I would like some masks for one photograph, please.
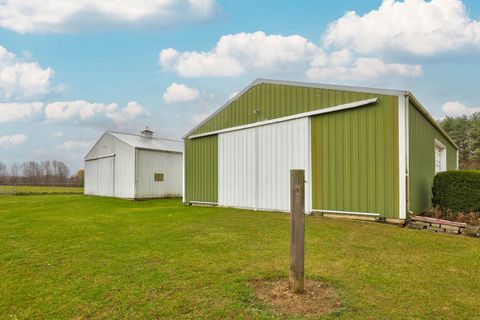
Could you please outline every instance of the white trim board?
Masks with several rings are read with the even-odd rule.
[[[378,217],[381,215],[378,213],[358,212],[343,211],[333,210],[329,210],[313,209],[312,212],[330,213],[339,214],[351,215],[370,216]]]
[[[407,106],[408,99],[404,96],[398,96],[398,144],[399,148],[398,153],[399,157],[398,162],[399,160],[399,190],[398,188],[399,196],[399,219],[406,219],[407,207],[407,188],[406,183],[408,171],[407,166],[408,159],[407,156],[408,141],[407,120],[408,122],[407,111],[408,107]]]
[[[375,98],[368,99],[345,104],[340,105],[332,107],[320,109],[308,112],[301,113],[288,116],[249,124],[217,130],[205,133],[190,136],[187,138],[192,139],[213,135],[234,131],[240,130],[282,122],[317,115],[339,111],[349,109],[355,108],[372,104],[379,102],[377,96]]]

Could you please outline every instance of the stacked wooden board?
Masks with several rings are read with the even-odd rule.
[[[407,225],[407,227],[415,229],[425,229],[434,232],[447,233],[458,234],[462,234],[467,226],[467,223],[456,222],[445,220],[427,217],[419,216],[413,216],[410,221]]]

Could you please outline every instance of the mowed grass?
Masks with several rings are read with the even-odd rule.
[[[6,197],[0,199],[0,319],[153,319],[157,318],[182,319],[268,319],[273,317],[266,306],[259,304],[248,285],[250,279],[287,277],[289,265],[289,218],[287,214],[206,207],[184,207],[178,199],[137,202],[77,195]],[[330,319],[480,319],[480,240],[458,236],[436,234],[377,223],[346,221],[323,218],[307,217],[306,222],[306,276],[331,283],[344,301],[344,307],[338,312],[323,317]]]
[[[83,194],[84,189],[81,187],[63,187],[41,186],[15,186],[15,192],[17,195],[38,194]],[[11,186],[0,185],[0,194],[13,194],[14,186],[10,185]]]

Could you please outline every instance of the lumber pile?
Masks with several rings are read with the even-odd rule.
[[[447,233],[458,234],[462,234],[467,226],[467,223],[456,222],[445,220],[427,217],[419,216],[413,216],[410,221],[407,225],[407,227],[415,229],[424,229],[432,232]]]

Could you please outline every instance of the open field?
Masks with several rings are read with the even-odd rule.
[[[258,303],[247,283],[250,279],[284,277],[288,275],[289,259],[289,216],[285,214],[202,207],[185,207],[176,199],[135,202],[116,199],[89,197],[77,195],[0,197],[0,319],[54,319],[76,318],[128,319],[171,318],[229,318],[266,319],[272,317],[267,308]],[[339,312],[324,317],[331,319],[480,319],[480,240],[471,238],[436,234],[375,223],[307,217],[306,222],[306,276],[333,284],[345,304]]]
[[[62,187],[40,186],[15,186],[15,192],[17,195],[36,194],[83,194],[83,187]],[[4,185],[0,185],[0,194],[13,194],[14,187],[10,185],[8,186]]]

